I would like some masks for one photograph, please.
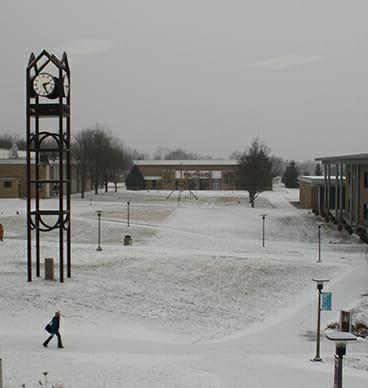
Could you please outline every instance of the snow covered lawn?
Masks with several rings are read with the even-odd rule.
[[[367,319],[366,302],[361,295],[368,291],[366,246],[347,234],[337,232],[330,225],[322,228],[322,263],[318,264],[316,217],[291,205],[289,201],[298,201],[298,191],[279,188],[272,192],[265,192],[256,202],[256,208],[251,210],[244,192],[198,192],[199,200],[195,202],[187,193],[179,203],[175,193],[167,200],[168,192],[129,192],[121,189],[118,193],[88,194],[83,201],[77,196],[73,198],[72,248],[73,276],[63,284],[36,279],[30,284],[26,280],[25,202],[18,200],[0,200],[0,220],[5,228],[5,240],[0,246],[0,356],[3,360],[5,387],[37,387],[43,371],[49,371],[50,381],[63,383],[65,387],[296,387],[326,387],[332,379],[333,345],[322,341],[325,363],[318,365],[309,362],[314,353],[315,307],[316,290],[312,277],[331,278],[331,290],[335,288],[343,295],[337,300],[334,292],[334,307],[343,302],[342,308],[355,308],[360,318]],[[347,364],[346,381],[350,378],[354,388],[366,387],[368,383],[367,343],[360,340]],[[47,333],[42,329],[57,309],[63,311],[62,328],[65,349],[58,351],[53,343],[47,350],[40,347]],[[57,260],[57,233],[42,234],[42,258],[53,257]],[[96,210],[102,210],[101,229],[102,252],[97,252],[97,223]],[[262,214],[266,213],[266,247],[262,247]],[[339,310],[334,308],[334,312],[322,314],[325,321],[336,320]],[[133,246],[123,246],[122,241],[125,234],[132,234]],[[126,223],[127,200],[131,200],[129,228]],[[52,200],[46,200],[42,206],[52,207]],[[279,368],[290,371],[279,376]],[[278,329],[280,336],[271,336]]]

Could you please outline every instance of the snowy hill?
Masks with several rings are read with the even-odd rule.
[[[117,193],[88,194],[84,201],[74,196],[72,204],[73,276],[62,284],[36,278],[31,284],[26,281],[25,203],[20,200],[0,200],[0,222],[5,226],[5,240],[0,245],[0,357],[3,361],[5,387],[40,387],[38,380],[45,380],[41,372],[48,371],[49,386],[57,382],[65,387],[204,387],[303,388],[332,386],[333,372],[333,344],[322,338],[322,357],[325,362],[320,364],[310,363],[315,348],[316,300],[317,294],[312,277],[323,277],[331,280],[326,289],[333,292],[333,312],[322,312],[323,326],[337,319],[340,309],[356,308],[365,320],[367,315],[362,308],[366,302],[368,270],[366,246],[347,234],[339,233],[331,226],[324,226],[322,234],[322,263],[317,264],[317,218],[306,211],[295,208],[290,203],[298,200],[298,191],[279,188],[272,192],[265,192],[256,200],[256,208],[251,209],[244,192],[197,192],[198,202],[187,195],[179,203],[175,194],[166,200],[168,192],[131,192],[123,190]],[[368,384],[368,341],[361,340],[348,347],[344,377],[347,387],[366,388]],[[41,345],[46,337],[44,327],[58,308],[63,314],[61,328],[65,349],[59,350],[53,341],[46,350]],[[42,234],[42,258],[54,257],[57,263],[57,233]],[[96,210],[102,210],[101,242],[102,251],[97,253],[97,223]],[[266,213],[266,247],[262,247],[262,214]],[[123,246],[122,240],[126,233],[132,234],[133,246]],[[126,203],[130,199],[130,228],[126,224]],[[43,207],[52,206],[52,200],[44,200]]]

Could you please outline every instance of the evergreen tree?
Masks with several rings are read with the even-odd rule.
[[[282,181],[285,185],[285,187],[290,188],[297,188],[299,185],[298,179],[299,173],[299,171],[295,164],[296,163],[292,160],[287,167],[283,175],[282,180]]]
[[[126,188],[129,190],[140,190],[145,188],[145,182],[144,178],[139,169],[138,166],[134,165],[131,170],[127,176],[125,180]]]
[[[315,170],[315,175],[318,176],[322,176],[322,171],[320,163],[317,163]]]

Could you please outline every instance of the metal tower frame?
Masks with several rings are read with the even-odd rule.
[[[64,283],[64,271],[65,241],[66,243],[67,277],[71,277],[71,151],[70,147],[71,143],[70,130],[71,124],[70,68],[65,51],[60,59],[44,50],[36,57],[32,52],[26,70],[26,129],[27,151],[27,267],[28,282],[32,281],[32,230],[35,234],[36,277],[40,277],[40,248],[41,232],[48,232],[59,229],[59,281]],[[54,94],[44,96],[34,90],[34,79],[46,70],[54,82]],[[57,206],[53,209],[43,209],[40,200],[40,192],[42,188],[51,186],[57,193],[58,197]],[[40,166],[47,164],[50,157],[55,160],[54,165],[56,172],[55,176],[47,177],[41,180],[40,171]],[[43,129],[48,121],[53,120],[57,122],[54,129]]]

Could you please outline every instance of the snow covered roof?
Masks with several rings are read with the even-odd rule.
[[[10,150],[8,149],[0,149],[0,160],[9,160],[10,158]],[[26,159],[26,151],[17,151],[18,155],[18,159],[11,159],[13,160]],[[31,155],[35,154],[32,151]]]
[[[159,176],[144,176],[144,179],[147,180],[160,180],[163,179]]]
[[[8,159],[9,157],[9,150],[7,149],[0,149],[0,159]]]
[[[138,166],[166,166],[195,165],[200,165],[204,166],[213,165],[229,165],[233,166],[238,165],[238,160],[134,160],[134,164]]]
[[[9,164],[16,165],[20,165],[24,164],[25,165],[27,161],[25,160],[27,159],[0,159],[0,164],[11,165]]]
[[[358,162],[362,164],[368,164],[368,153],[362,153],[358,154],[354,154],[346,155],[335,156],[321,157],[315,158],[316,161],[329,162],[340,162],[351,163]]]
[[[323,185],[325,181],[325,177],[323,176],[301,176],[298,178],[300,183],[301,182],[302,182],[314,185]],[[333,182],[335,185],[336,179],[336,177],[334,176],[330,176],[330,182]],[[343,179],[345,179],[344,176]]]

